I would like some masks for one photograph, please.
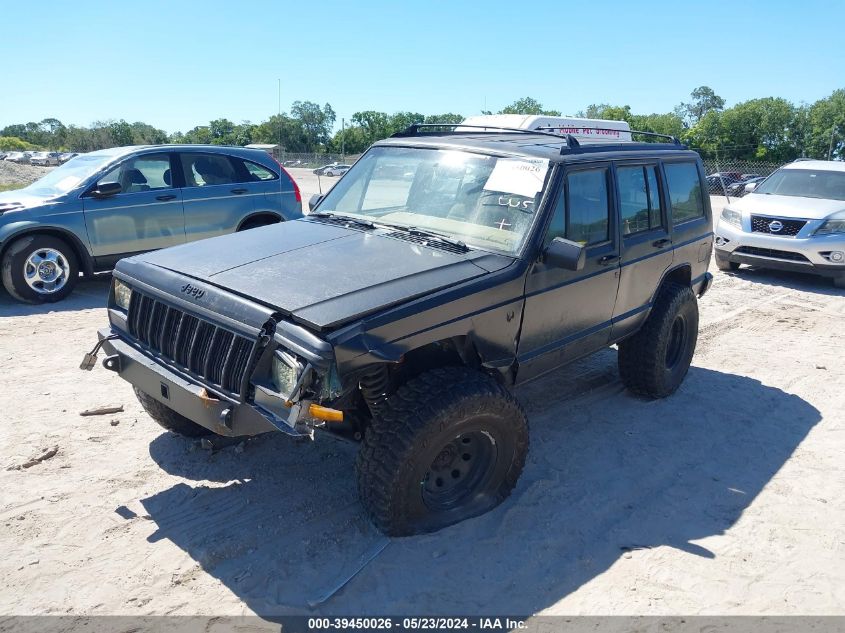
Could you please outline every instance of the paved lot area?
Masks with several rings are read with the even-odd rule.
[[[655,614],[845,614],[845,379],[842,336],[845,294],[820,278],[744,269],[737,275],[716,274],[714,288],[701,302],[702,329],[693,367],[680,391],[664,401],[641,401],[622,390],[611,348],[517,391],[530,416],[532,443],[526,470],[512,497],[492,513],[428,536],[389,540],[373,531],[357,504],[353,474],[355,447],[325,436],[310,444],[274,434],[211,450],[163,431],[142,412],[129,385],[99,366],[89,374],[76,368],[106,320],[103,308],[109,276],[81,283],[68,301],[50,306],[25,306],[0,293],[0,501],[0,612],[8,614],[480,613]],[[122,404],[123,413],[80,418],[80,410]],[[316,183],[297,173],[306,200]],[[20,469],[29,459],[47,456],[42,462]]]

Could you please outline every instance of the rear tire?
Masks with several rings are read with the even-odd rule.
[[[665,397],[673,393],[680,385],[687,373],[696,347],[699,318],[697,300],[690,287],[671,282],[662,287],[651,313],[640,331],[619,344],[618,361],[622,381],[629,390],[637,394],[655,398]]]
[[[727,272],[735,272],[739,269],[740,265],[739,263],[729,261],[729,260],[716,255],[715,260],[716,266],[719,270]]]
[[[161,426],[167,430],[186,437],[200,437],[213,434],[213,432],[199,425],[168,407],[137,387],[133,387],[135,394],[146,413]]]
[[[78,280],[79,270],[76,253],[65,241],[49,235],[31,234],[20,238],[12,243],[6,251],[0,264],[3,285],[12,297],[20,301],[33,304],[55,302],[62,300],[71,293]]]
[[[525,413],[513,396],[493,379],[477,371],[462,367],[446,367],[425,372],[400,387],[382,406],[380,413],[366,431],[357,462],[359,497],[376,526],[389,536],[403,536],[434,531],[491,510],[510,494],[523,468],[528,448],[528,425]]]

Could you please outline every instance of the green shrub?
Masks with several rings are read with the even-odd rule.
[[[0,151],[18,151],[37,150],[39,147],[17,137],[9,136],[0,136]]]

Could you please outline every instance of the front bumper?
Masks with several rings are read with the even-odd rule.
[[[104,367],[116,372],[135,387],[187,418],[213,432],[225,436],[249,436],[277,430],[296,436],[304,435],[295,429],[297,419],[301,408],[296,406],[288,410],[290,418],[284,419],[275,414],[246,402],[240,402],[221,394],[211,394],[207,388],[188,379],[144,354],[121,337],[119,331],[109,328],[98,330],[98,337],[107,356],[103,361]]]
[[[835,251],[845,251],[845,236],[840,235],[785,237],[762,233],[752,232],[728,223],[720,218],[716,226],[714,251],[717,257],[725,261],[781,270],[809,273],[833,278],[845,275],[845,263],[836,264],[827,259],[823,253],[829,253]],[[744,216],[743,223],[749,222]]]

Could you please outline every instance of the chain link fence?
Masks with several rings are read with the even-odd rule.
[[[711,196],[718,196],[741,197],[746,194],[745,185],[751,182],[759,182],[781,167],[785,163],[776,163],[730,159],[720,160],[709,158],[703,160],[707,179],[708,189]]]
[[[274,152],[274,156],[286,167],[313,168],[319,167],[333,163],[351,165],[361,154],[348,154],[310,153],[295,153],[282,151],[280,155]]]

